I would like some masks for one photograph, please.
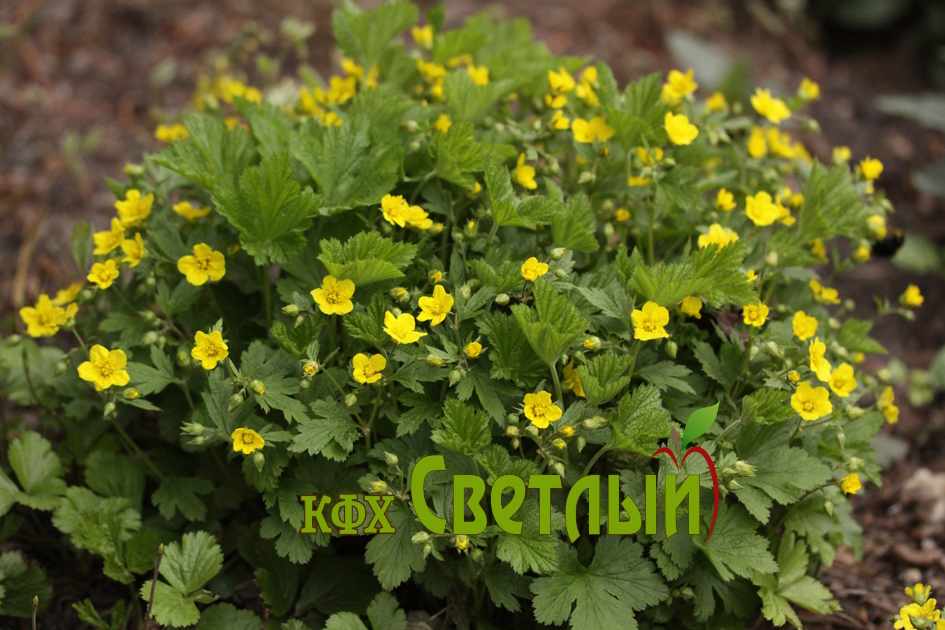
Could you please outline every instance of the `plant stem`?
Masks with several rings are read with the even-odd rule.
[[[655,264],[655,239],[654,232],[655,212],[652,207],[648,207],[648,264],[651,265]]]
[[[195,410],[195,406],[185,380],[179,380],[178,383],[182,390],[185,396],[191,410]]]
[[[550,366],[556,395],[556,403],[563,409],[564,407],[562,390],[559,378],[557,374],[556,365],[557,361]]]
[[[609,446],[604,446],[596,452],[586,466],[582,474],[582,477],[587,476],[593,466],[602,455],[609,450]]]
[[[271,286],[271,282],[269,276],[269,267],[262,267],[262,279],[267,329],[272,327],[272,309]]]
[[[116,430],[126,443],[144,462],[151,471],[160,481],[164,481],[165,477],[146,454],[141,450],[116,419],[111,422],[115,426]]]
[[[160,544],[154,569],[151,589],[148,607],[145,617],[146,622],[152,620],[152,612],[155,595],[156,585],[158,580],[159,570],[164,553],[164,546]]]

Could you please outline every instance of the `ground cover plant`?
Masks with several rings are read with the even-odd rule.
[[[893,393],[856,367],[866,353],[884,352],[819,270],[833,275],[865,259],[884,236],[889,205],[875,186],[883,165],[838,146],[829,165],[810,158],[795,131],[817,127],[802,111],[820,90],[808,80],[790,97],[717,93],[698,101],[692,73],[645,76],[620,90],[605,64],[554,56],[533,40],[526,22],[473,17],[460,29],[443,32],[441,10],[424,17],[407,2],[362,12],[349,4],[334,14],[343,72],[324,84],[283,82],[263,92],[222,71],[199,85],[193,113],[156,131],[167,147],[127,167],[127,180],[114,183],[116,217],[104,232],[79,223],[72,238],[73,256],[89,277],[21,311],[23,335],[9,338],[3,351],[6,397],[39,413],[41,427],[12,423],[0,492],[3,536],[14,541],[24,519],[50,512],[65,559],[98,567],[130,594],[107,611],[76,601],[82,620],[98,628],[137,627],[149,611],[162,627],[235,628],[405,628],[407,610],[425,609],[461,627],[739,625],[763,615],[777,625],[798,624],[797,606],[828,614],[838,606],[817,576],[841,544],[861,546],[846,494],[881,480],[870,440],[883,423],[898,419]],[[701,533],[582,536],[572,545],[565,533],[565,492],[552,493],[551,535],[539,534],[538,497],[530,496],[519,510],[520,536],[489,526],[482,535],[454,534],[449,478],[457,474],[479,475],[491,486],[502,475],[557,474],[565,490],[586,473],[618,475],[623,494],[642,498],[645,475],[677,473],[670,456],[650,457],[695,410],[719,403],[717,421],[699,441],[716,464],[721,500],[711,539],[713,484],[704,461],[687,459],[678,475],[702,473]],[[354,537],[303,534],[302,495],[395,494],[388,515],[397,533]],[[33,596],[49,601],[42,569],[12,550],[0,557],[1,613],[28,617]],[[446,460],[447,473],[428,479],[428,503],[448,524],[443,535],[422,528],[408,492],[414,463],[437,452]],[[894,305],[880,297],[876,314],[910,316],[923,297],[911,286]]]

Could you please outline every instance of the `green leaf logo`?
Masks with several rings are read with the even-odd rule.
[[[705,434],[716,418],[719,406],[718,402],[714,406],[702,408],[695,411],[688,418],[682,438],[681,448],[683,449],[695,439]]]

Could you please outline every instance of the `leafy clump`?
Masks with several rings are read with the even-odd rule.
[[[882,166],[871,159],[852,169],[842,147],[827,164],[811,157],[795,133],[802,108],[818,94],[807,81],[795,97],[718,93],[698,101],[692,73],[645,76],[620,89],[606,65],[549,53],[522,20],[497,23],[481,15],[448,32],[438,8],[420,26],[417,7],[401,1],[363,12],[348,1],[332,19],[345,71],[324,84],[290,78],[257,90],[226,74],[202,80],[191,111],[157,134],[168,146],[126,169],[126,182],[110,182],[119,212],[106,232],[79,223],[72,237],[73,258],[89,277],[21,311],[26,338],[10,337],[2,351],[4,395],[17,405],[35,407],[44,433],[16,428],[0,473],[0,532],[14,540],[27,512],[50,511],[70,562],[85,568],[92,553],[107,578],[133,586],[143,601],[115,604],[106,623],[88,600],[75,605],[81,618],[97,628],[116,628],[149,609],[160,626],[248,629],[257,627],[404,630],[407,606],[436,611],[461,627],[701,627],[749,624],[756,615],[799,626],[798,607],[829,614],[838,604],[817,577],[841,544],[860,549],[860,532],[845,496],[881,479],[870,438],[898,415],[893,392],[856,366],[883,348],[868,336],[873,321],[849,318],[853,305],[820,279],[817,266],[831,262],[837,272],[869,258],[871,243],[883,237],[889,204],[873,186]],[[567,543],[564,493],[585,473],[601,474],[642,507],[649,475],[658,476],[654,505],[663,510],[666,479],[701,473],[700,533],[667,535],[651,521],[631,538],[584,536],[588,503],[577,502],[579,541]],[[456,475],[479,477],[486,486],[539,474],[558,475],[548,512],[533,491],[518,504],[519,534],[498,528],[488,498],[480,502],[489,524],[481,534],[456,533],[450,480]],[[309,524],[300,496],[394,495],[385,515],[396,533],[341,537]],[[28,615],[32,595],[49,598],[40,568],[13,552],[0,556],[0,614]],[[442,534],[426,531],[409,489],[416,462],[440,454],[446,470],[428,475],[426,505],[445,525]],[[895,307],[881,299],[879,316],[922,304],[916,290]],[[678,434],[705,456],[680,458]]]

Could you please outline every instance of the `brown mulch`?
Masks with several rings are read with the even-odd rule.
[[[41,292],[50,292],[78,277],[68,250],[68,236],[76,220],[90,220],[100,229],[106,225],[113,200],[103,177],[122,178],[122,165],[157,147],[152,135],[154,126],[188,104],[196,78],[210,67],[214,54],[252,49],[262,30],[278,33],[281,18],[289,15],[317,23],[307,62],[326,75],[333,64],[329,0],[8,0],[0,3],[0,25],[18,25],[15,34],[0,41],[0,301],[5,331],[13,330],[15,310]],[[945,154],[943,136],[881,114],[873,104],[878,94],[924,91],[912,23],[907,22],[876,37],[832,31],[803,37],[763,0],[698,1],[669,0],[508,0],[500,4],[474,0],[451,0],[445,4],[451,26],[477,10],[532,19],[536,35],[556,53],[591,55],[609,62],[620,82],[674,66],[664,43],[667,31],[681,28],[750,61],[754,80],[791,89],[805,74],[820,82],[824,96],[811,110],[824,134],[805,138],[814,154],[826,161],[834,145],[848,144],[857,158],[868,154],[881,159],[886,167],[880,182],[897,210],[891,224],[945,243],[945,203],[919,195],[910,184],[909,172]],[[805,614],[809,626],[843,628],[889,628],[887,620],[906,600],[901,587],[907,582],[926,581],[945,599],[945,537],[923,531],[915,507],[901,502],[902,483],[921,465],[945,473],[945,458],[941,457],[945,411],[941,396],[930,406],[914,410],[903,401],[901,423],[884,431],[910,441],[907,457],[885,472],[883,489],[868,487],[855,501],[855,515],[867,534],[862,562],[842,550],[825,579],[842,603],[843,612],[827,619]],[[870,315],[873,294],[895,298],[909,282],[918,283],[927,298],[916,325],[888,316],[873,329],[881,342],[910,368],[926,368],[945,337],[945,281],[929,277],[911,277],[882,259],[846,272],[835,283],[843,296],[857,300],[859,317]],[[71,594],[62,590],[53,610],[67,612]],[[268,53],[278,55],[280,49],[262,42]],[[49,619],[45,627],[72,627]],[[298,64],[292,55],[285,56],[289,69]],[[251,81],[259,77],[247,64]]]

